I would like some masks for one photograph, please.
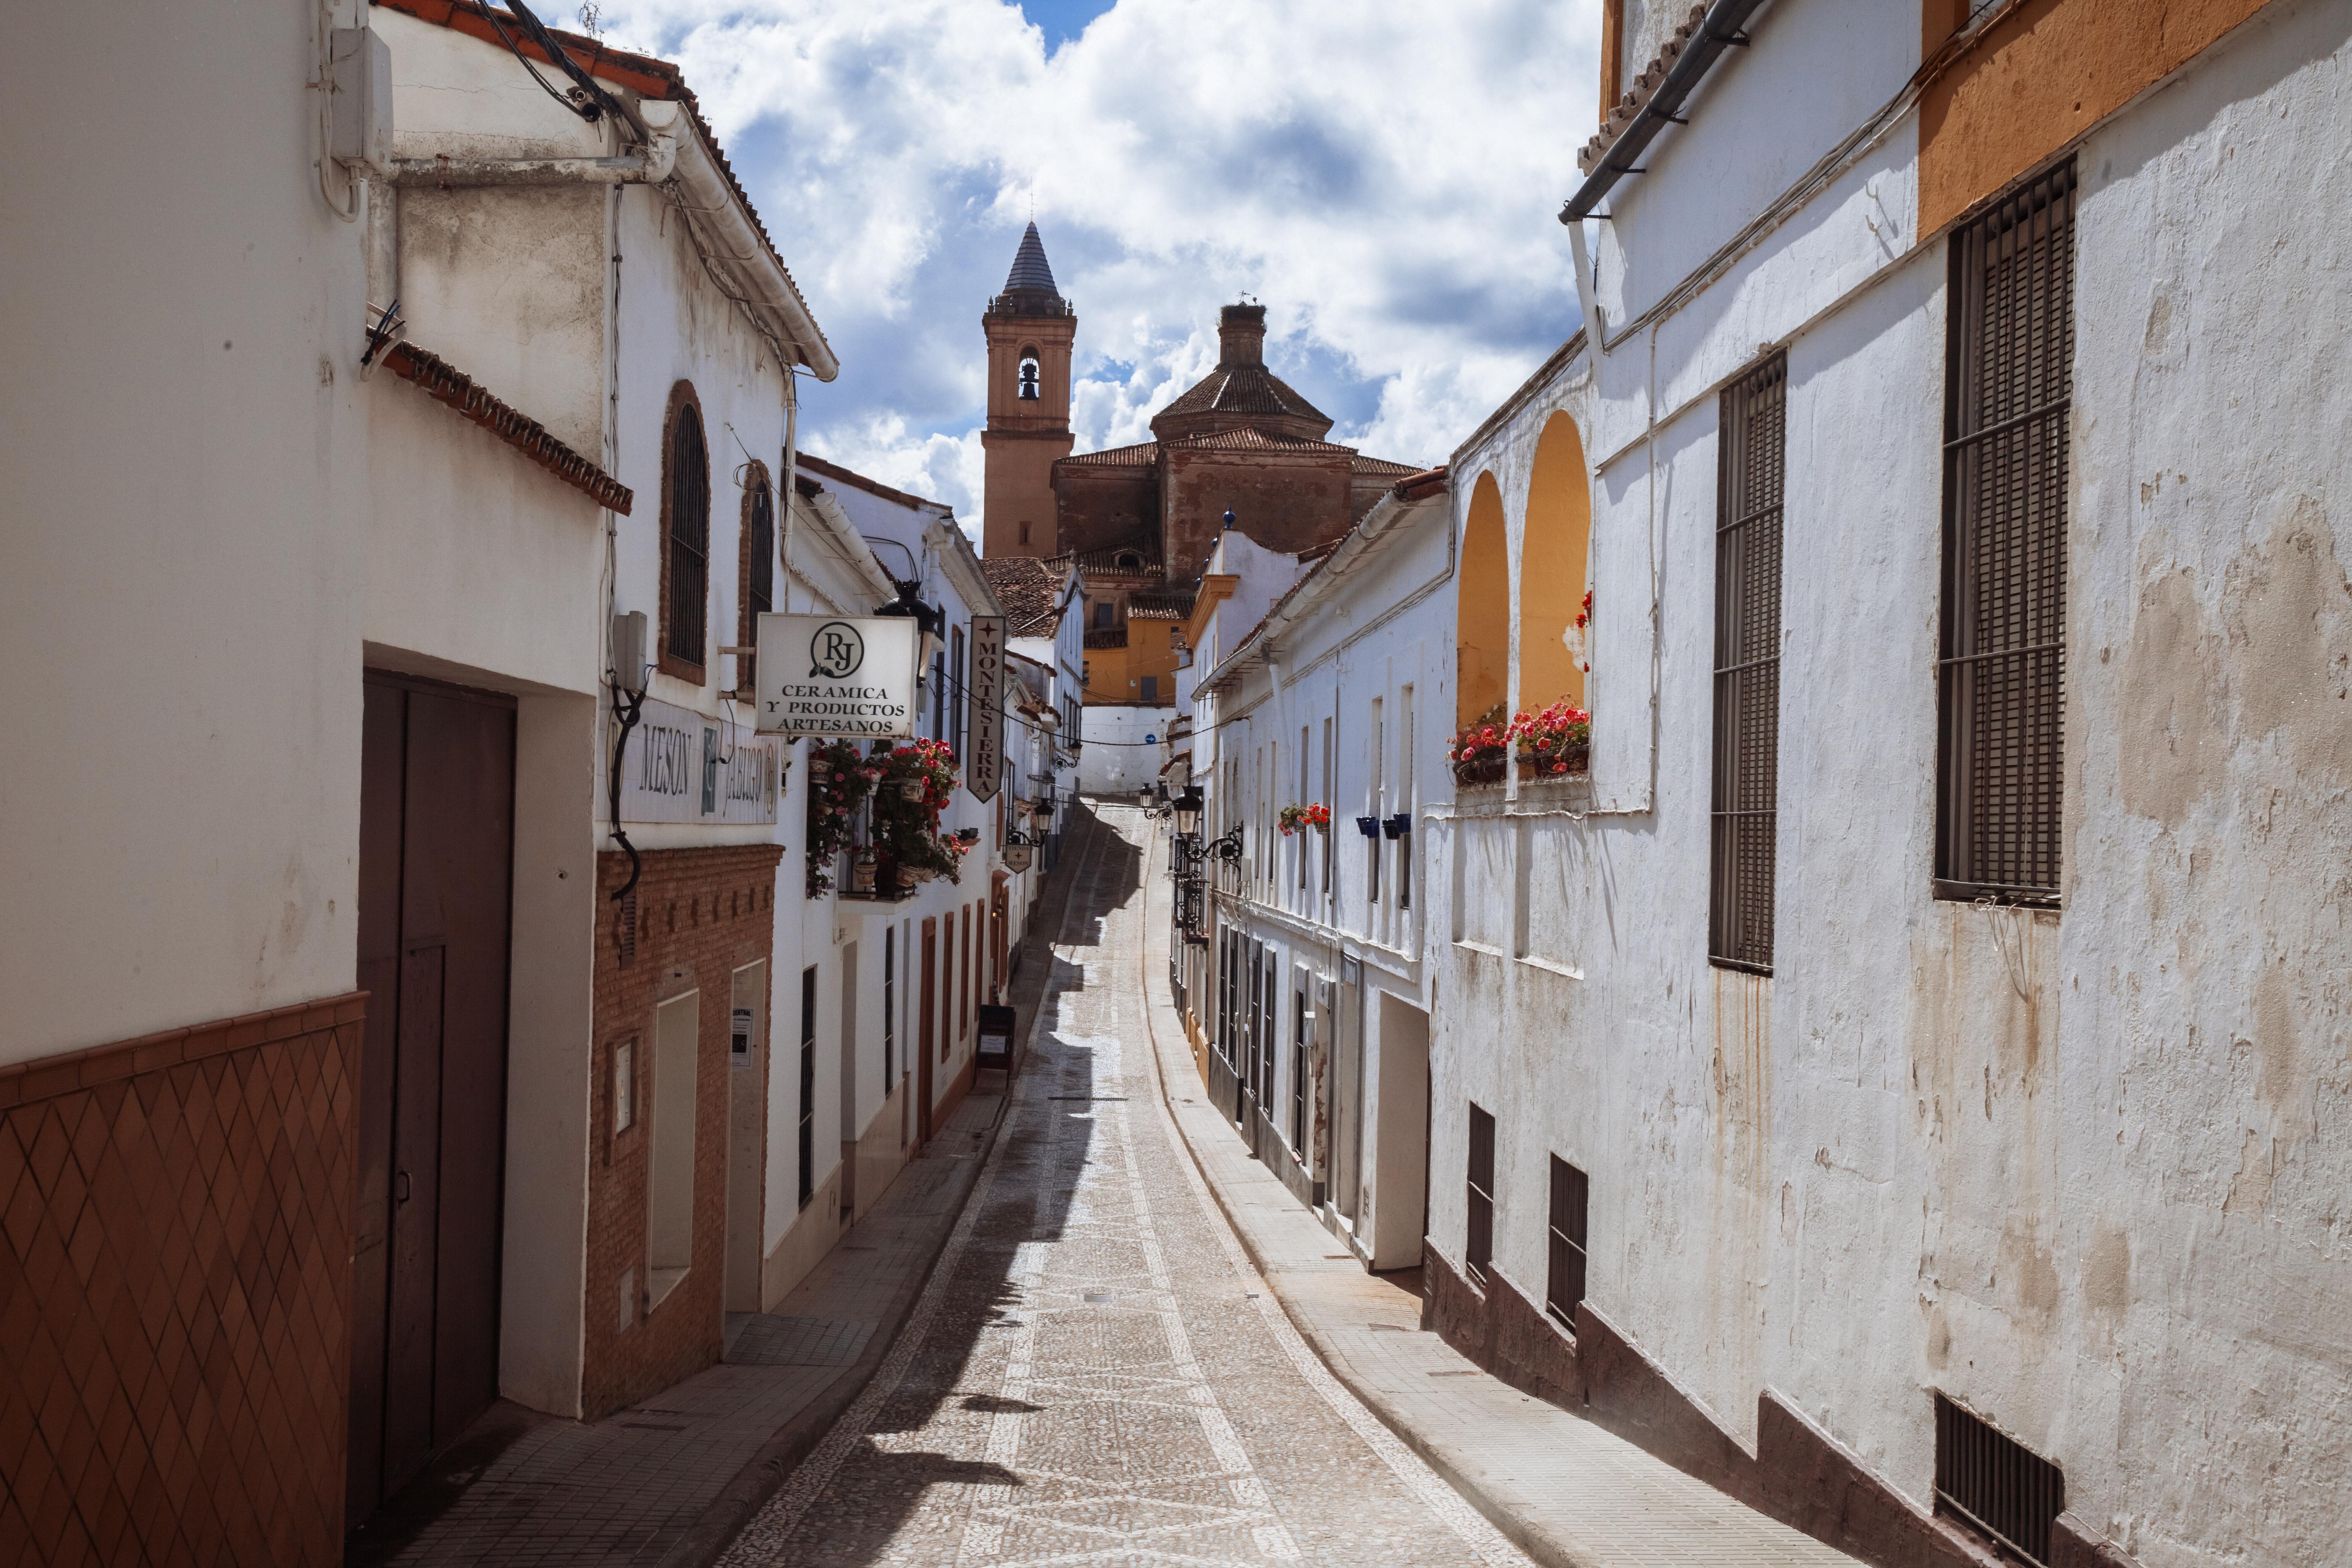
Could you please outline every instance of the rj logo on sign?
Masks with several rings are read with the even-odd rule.
[[[845,679],[856,671],[863,662],[865,652],[864,641],[855,627],[841,622],[833,622],[820,627],[812,637],[810,678]]]

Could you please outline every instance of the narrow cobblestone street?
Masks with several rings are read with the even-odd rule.
[[[1065,1563],[1442,1564],[1528,1561],[1330,1376],[1289,1323],[1213,1203],[1163,1111],[1140,994],[1142,826],[1131,811],[1112,808],[1073,841],[1076,882],[1041,1020],[987,1169],[900,1341],[865,1393],[723,1559],[729,1565],[943,1565]]]

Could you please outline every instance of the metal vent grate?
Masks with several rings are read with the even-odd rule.
[[[1945,561],[1939,671],[1939,786],[1937,871],[1938,896],[2053,903],[2059,889],[2068,420],[2074,336],[2074,167],[2070,163],[2026,185],[1952,239],[1947,423]]]
[[[1587,1173],[1553,1155],[1549,1161],[1550,1194],[1546,1310],[1573,1332],[1576,1309],[1586,1294],[1589,1180]]]
[[[2040,1568],[2047,1568],[2054,1523],[2065,1508],[2063,1478],[2059,1467],[2037,1456],[1941,1394],[1936,1395],[1936,1505],[1937,1513],[1956,1517]]]
[[[1475,1282],[1484,1283],[1491,1265],[1494,1203],[1495,1121],[1490,1113],[1473,1103],[1469,1107],[1469,1149],[1467,1165],[1467,1233],[1465,1261]]]
[[[1769,973],[1773,952],[1777,760],[1787,373],[1785,355],[1776,354],[1722,395],[1717,564],[1709,954],[1720,965]]]

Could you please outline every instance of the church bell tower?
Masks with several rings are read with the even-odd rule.
[[[983,555],[1050,557],[1059,552],[1051,465],[1070,452],[1075,439],[1069,427],[1070,368],[1076,324],[1075,310],[1058,293],[1034,221],[1023,237],[1004,287],[982,319],[988,353],[987,423],[984,431]]]

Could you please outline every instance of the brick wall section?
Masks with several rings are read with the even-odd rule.
[[[637,1401],[716,1362],[722,1352],[730,1013],[734,970],[770,959],[768,1016],[774,1020],[773,889],[782,847],[772,843],[643,852],[634,961],[622,966],[622,904],[612,900],[629,876],[625,854],[600,854],[583,1383],[583,1413],[591,1420]],[[653,1113],[653,1028],[657,1004],[698,988],[700,992],[691,1255],[688,1276],[656,1306],[646,1311],[647,1156]],[[614,1133],[613,1061],[616,1046],[635,1039],[635,1118],[629,1131]],[[625,1331],[621,1322],[623,1281],[634,1277],[635,1305]],[[771,1038],[790,1040],[797,1019],[784,1019]],[[796,1070],[796,1063],[778,1064],[772,1049],[771,1070]]]
[[[346,1444],[356,1061],[362,1047],[364,995],[353,994],[0,1068],[0,1563],[337,1563],[341,1556]]]

